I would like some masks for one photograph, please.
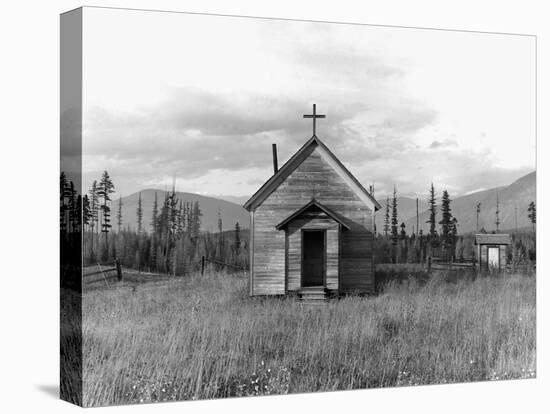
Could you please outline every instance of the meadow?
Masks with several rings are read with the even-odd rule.
[[[247,278],[242,274],[211,273],[137,284],[125,283],[85,291],[83,298],[83,393],[85,406],[292,393],[535,377],[535,277],[518,274],[450,281],[445,277],[434,277],[421,284],[414,278],[388,283],[378,295],[370,297],[347,297],[318,305],[305,305],[293,298],[249,298],[247,292]]]

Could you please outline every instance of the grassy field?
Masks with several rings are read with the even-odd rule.
[[[421,286],[413,280],[388,285],[379,296],[367,298],[349,297],[318,306],[304,305],[292,298],[248,298],[246,278],[222,273],[213,273],[202,277],[198,276],[105,289],[95,289],[83,295],[84,371],[84,404],[88,406],[158,401],[288,393],[535,377],[535,277],[511,275],[451,283],[440,278],[431,280]]]

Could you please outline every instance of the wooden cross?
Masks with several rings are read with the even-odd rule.
[[[316,114],[316,104],[313,104],[313,114],[304,114],[303,117],[306,118],[312,118],[313,120],[313,136],[316,136],[316,119],[319,118],[324,118],[327,116],[325,115],[320,115]]]

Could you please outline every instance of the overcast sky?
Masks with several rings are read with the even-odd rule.
[[[251,196],[272,173],[271,143],[277,143],[281,165],[311,136],[311,121],[302,118],[314,102],[327,119],[318,121],[317,134],[367,189],[374,182],[377,194],[384,195],[396,185],[400,194],[424,197],[430,182],[457,195],[505,184],[535,169],[534,93],[535,89],[535,46],[534,37],[285,21],[86,8],[84,15],[84,92],[83,168],[85,189],[107,168],[123,197],[141,189],[170,187],[175,175],[178,190],[211,195]]]

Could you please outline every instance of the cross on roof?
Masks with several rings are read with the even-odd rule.
[[[313,104],[313,114],[304,114],[303,117],[306,118],[312,118],[313,120],[313,136],[316,136],[316,119],[319,118],[324,118],[327,116],[325,115],[318,115],[316,112],[316,104]]]

